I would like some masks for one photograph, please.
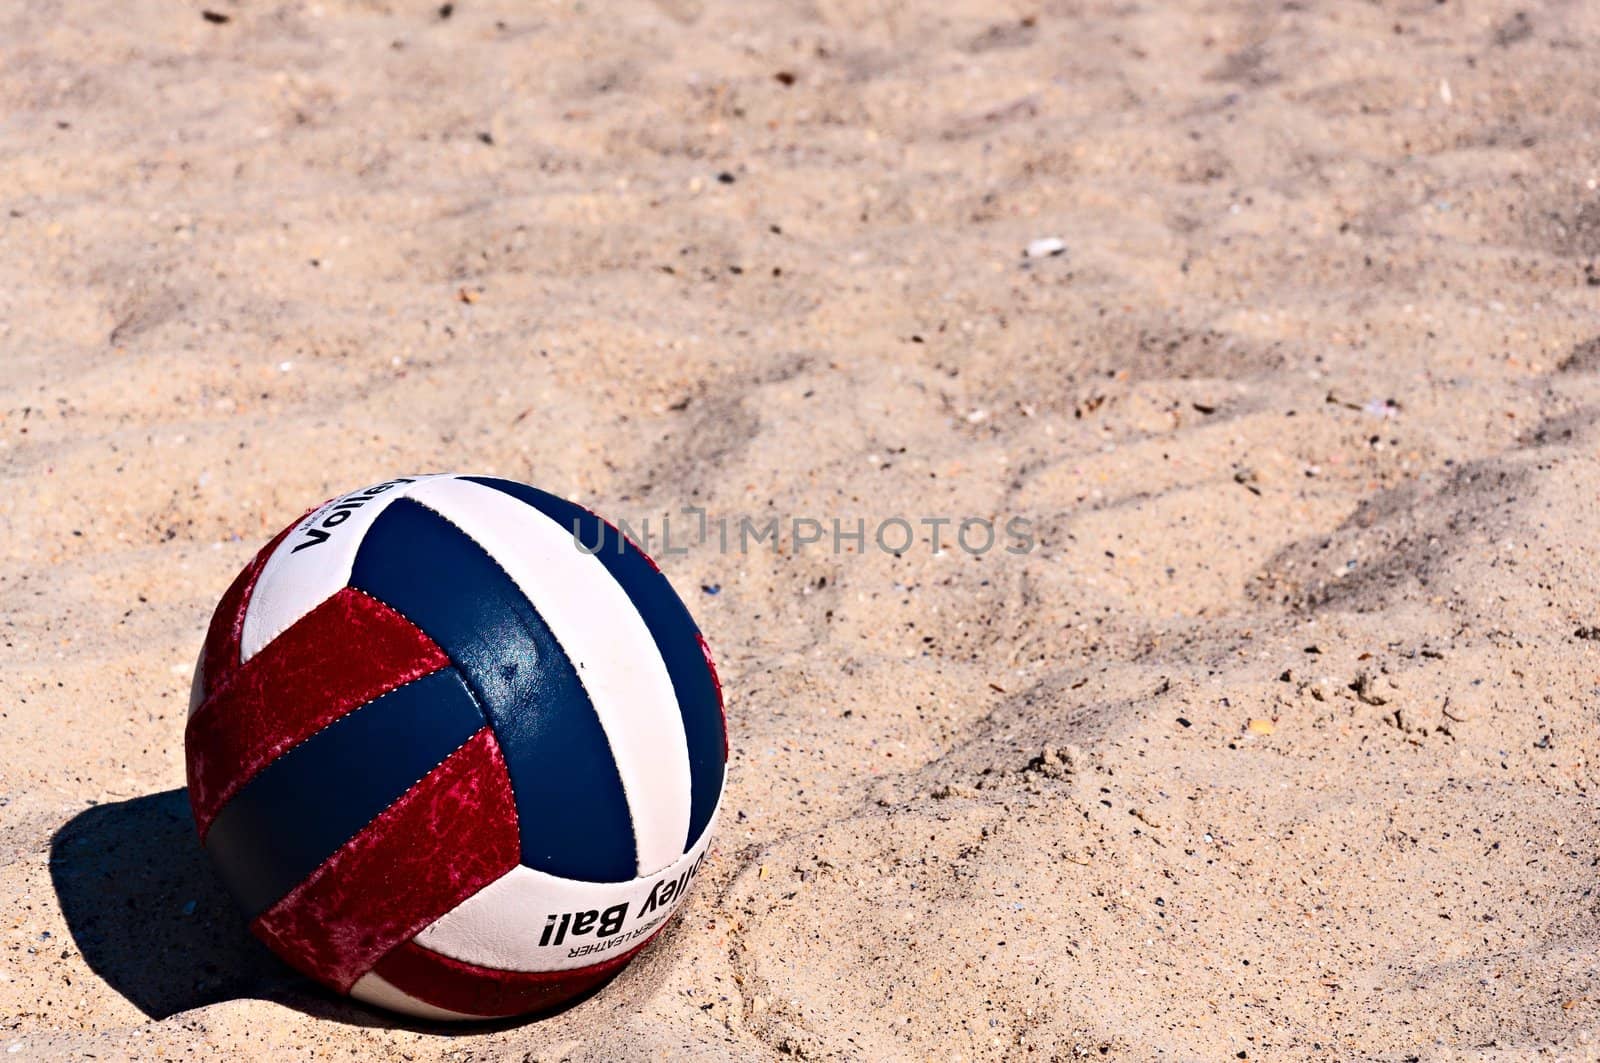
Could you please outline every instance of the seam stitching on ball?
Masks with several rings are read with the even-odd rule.
[[[363,596],[382,607],[394,613],[404,620],[424,638],[430,646],[436,649],[448,659],[448,655],[428,633],[416,621],[396,607],[372,594],[365,589],[347,584],[344,588]],[[455,663],[452,658],[451,665]]]
[[[428,503],[425,499],[407,495],[407,500],[421,506],[457,530],[471,545],[488,559],[517,590],[538,617],[538,610],[522,587],[493,554],[474,538],[470,532],[449,516]],[[635,846],[635,871],[637,871],[640,845],[639,827],[635,818],[626,783],[621,778],[621,773],[619,768],[618,779],[624,798],[623,803],[628,819]],[[552,640],[571,666],[573,656],[546,621],[540,616]],[[584,682],[582,675],[573,667],[574,678],[590,703],[590,708],[599,719],[598,711],[594,709],[593,696]],[[600,721],[601,734],[605,737],[608,750],[615,762],[616,751],[602,721]],[[544,513],[534,509],[542,518],[549,519]]]
[[[291,750],[311,740],[326,731],[348,720],[358,712],[371,706],[413,685],[448,669],[455,671],[453,663],[415,677],[365,702],[350,709],[284,750],[280,751],[276,756],[281,757]]]
[[[407,681],[360,705],[356,706],[299,740],[277,749],[267,747],[272,750],[269,758],[255,773],[237,780],[230,786],[220,791],[222,795],[217,805],[217,812],[212,818],[212,824],[237,794],[263,773],[267,768],[287,754],[329,729],[349,719],[357,712],[422,680],[437,674],[445,669],[441,668]],[[373,822],[369,821],[356,832],[358,834]],[[396,798],[394,802],[378,813],[380,815],[400,799]],[[405,790],[409,791],[420,779],[411,783]],[[453,664],[444,666],[454,671]],[[460,749],[459,745],[456,750],[452,750],[450,755]],[[474,736],[479,732],[474,731]],[[404,796],[404,790],[400,797]],[[488,726],[486,721],[484,727]],[[480,716],[482,711],[480,706]]]
[[[482,735],[483,731],[488,725],[485,724],[477,730],[467,737],[467,739],[446,754],[440,762],[427,770],[416,780],[400,792],[400,795],[379,810],[378,815],[374,815],[371,819],[362,824],[349,839],[337,848],[320,863],[315,870],[305,877],[294,884],[294,888],[284,895],[276,900],[266,909],[267,913],[271,911],[286,900],[302,890],[306,889],[310,889],[310,886],[330,873],[327,869],[339,853],[346,852],[346,847],[352,842],[363,834],[372,824],[376,823],[387,815],[394,808],[409,796],[414,789],[418,788],[418,784],[420,783],[433,773],[436,772],[450,762],[450,758],[467,748],[467,744],[479,735]],[[428,927],[435,924],[430,918],[425,924],[423,924],[415,930],[411,930],[410,934],[404,941],[409,941]],[[266,917],[266,912],[261,914]],[[339,719],[344,719],[344,717],[339,717]],[[384,953],[385,956],[390,953]],[[338,720],[333,721],[338,723]]]
[[[500,741],[500,737],[486,708],[480,700],[477,694],[452,662],[449,666],[457,671],[462,681],[462,686],[485,722],[484,726],[489,732],[494,741],[495,751],[499,758],[507,789],[510,793],[512,820],[517,836],[517,847],[519,854],[519,865],[522,839],[521,834],[520,813],[517,807],[515,797],[515,789],[510,779],[509,767],[505,761],[504,751]]]
[[[347,577],[346,584],[331,593],[325,598],[314,604],[300,615],[279,626],[277,630],[265,639],[257,650],[257,654],[263,651],[274,641],[285,632],[335,596],[340,589],[349,589],[365,595],[375,601],[392,609],[394,608],[359,588],[349,586]],[[240,639],[240,652],[241,658],[243,649],[242,632],[244,622],[248,615],[259,585],[260,576],[264,575],[266,566],[264,561],[261,572],[257,574],[257,580],[252,584],[249,596],[244,602],[239,614]],[[323,510],[347,495],[335,495],[308,510],[289,526],[290,530],[297,529]],[[411,484],[407,484],[399,488],[397,493],[383,501],[383,509],[394,501],[409,497],[407,493],[413,486],[426,481],[419,479]],[[287,544],[288,535],[267,558],[267,563]],[[360,546],[351,559],[352,569]],[[412,626],[422,630],[413,621]],[[378,515],[382,515],[382,508],[379,508]],[[375,523],[378,517],[373,517]],[[397,614],[404,616],[394,609]],[[348,494],[355,494],[354,490]],[[245,662],[241,660],[241,665]]]
[[[447,761],[485,730],[486,725],[476,731],[420,777],[407,785],[400,795],[378,812],[353,833],[350,838],[321,863],[313,872],[266,910],[275,908],[291,895],[324,877],[331,862],[370,827],[397,806],[421,783],[444,767]]]
[[[327,730],[349,719],[357,712],[424,679],[431,677],[446,669],[456,670],[453,663],[412,678],[359,705],[355,706],[303,737],[281,746],[274,743],[264,747],[268,758],[255,772],[243,777],[235,777],[230,784],[219,789],[214,819],[248,784],[260,776],[265,770],[282,757],[303,745]],[[474,704],[479,710],[480,716],[484,716],[483,711],[474,698]],[[219,694],[228,687],[219,688]]]

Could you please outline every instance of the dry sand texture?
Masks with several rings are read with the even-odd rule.
[[[0,1046],[23,1058],[203,1055],[385,1059],[1466,1058],[1588,1057],[1600,1035],[1596,805],[1600,350],[1600,19],[1593,4],[1444,0],[1179,3],[619,0],[552,3],[215,2],[224,22],[172,2],[11,2],[0,17],[0,623]],[[515,475],[633,520],[697,503],[717,515],[1030,517],[1040,542],[1029,556],[692,550],[663,560],[720,653],[735,738],[716,862],[676,930],[599,996],[546,1021],[461,1035],[403,1027],[319,995],[250,942],[195,851],[181,793],[181,729],[189,668],[213,601],[259,541],[314,499],[399,472],[439,468]],[[1067,252],[1025,260],[1028,241],[1053,235]]]

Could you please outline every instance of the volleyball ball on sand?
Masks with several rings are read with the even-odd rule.
[[[398,478],[338,496],[285,529],[239,574],[215,611],[198,664],[186,736],[188,791],[201,842],[259,938],[289,964],[332,989],[386,1008],[432,1019],[499,1017],[550,1009],[601,984],[658,934],[682,903],[706,856],[723,788],[727,748],[720,688],[707,647],[687,610],[649,557],[594,513],[524,484],[487,477],[439,475]]]

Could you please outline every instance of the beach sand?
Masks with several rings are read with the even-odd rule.
[[[1594,1058],[1600,1037],[1597,761],[1600,474],[1600,12],[1578,2],[900,2],[231,3],[81,2],[13,4],[0,19],[0,467],[0,1048],[20,1058],[631,1059],[1451,1059]],[[713,859],[675,927],[600,994],[546,1020],[462,1031],[406,1024],[322,994],[249,939],[198,850],[181,787],[188,679],[211,607],[269,534],[329,494],[402,473],[437,469],[511,475],[637,524],[701,506],[713,520],[867,522],[867,543],[656,549],[719,656],[732,735],[729,781]],[[876,548],[871,530],[895,517],[1028,521],[1032,551],[932,549],[927,526],[899,557]]]

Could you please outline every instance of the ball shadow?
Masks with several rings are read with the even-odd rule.
[[[206,1004],[243,997],[274,998],[307,991],[307,981],[280,962],[253,937],[199,848],[185,791],[177,789],[128,800],[93,806],[75,816],[57,831],[51,842],[50,867],[52,882],[69,929],[88,967],[149,1017],[158,1020]]]
[[[437,1023],[380,1011],[328,992],[280,961],[252,935],[198,843],[186,792],[182,788],[88,808],[59,828],[51,840],[50,867],[52,883],[69,930],[82,957],[94,973],[151,1019],[159,1020],[208,1004],[238,999],[266,999],[314,1017],[353,1025],[404,1029],[437,1034],[486,1033],[561,1014],[590,1000],[603,986],[542,1015],[464,1023]]]

